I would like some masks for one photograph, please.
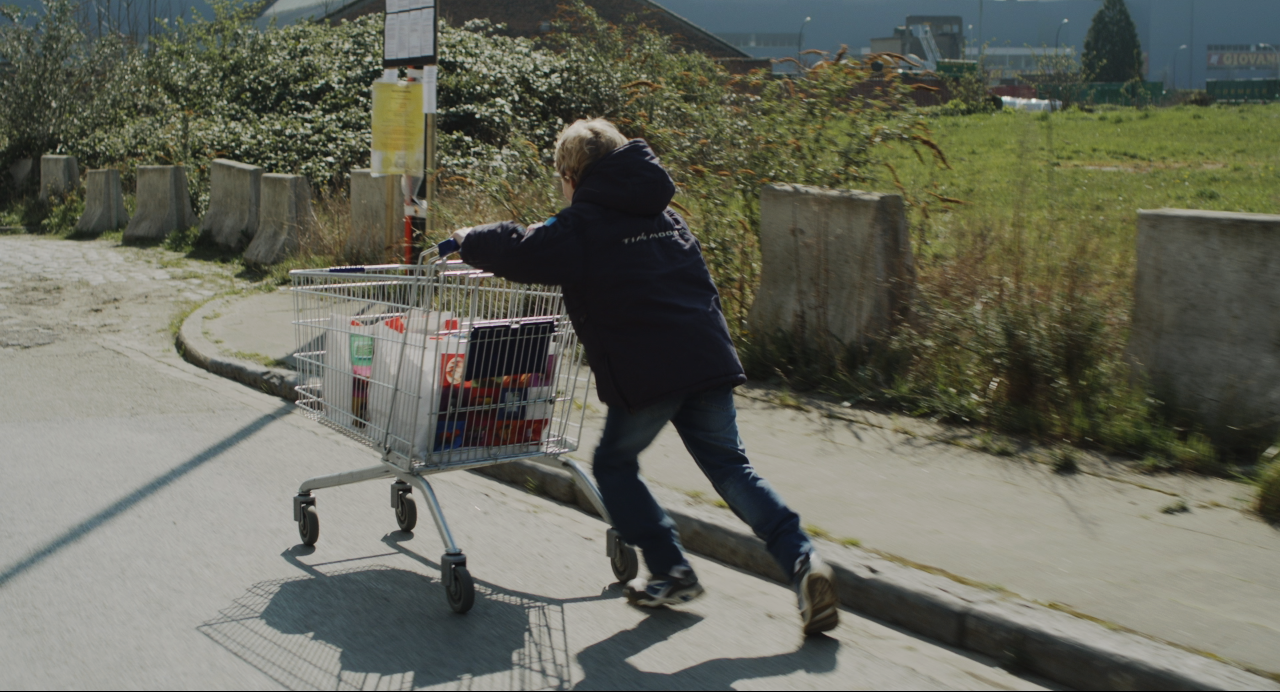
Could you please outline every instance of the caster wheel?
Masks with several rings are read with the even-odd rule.
[[[317,511],[314,505],[306,505],[302,509],[298,523],[299,532],[302,543],[307,546],[314,546],[318,539],[319,531],[319,524]]]
[[[637,553],[634,547],[619,542],[615,551],[614,556],[609,559],[614,574],[620,583],[625,584],[636,578],[639,570]]]
[[[446,586],[446,593],[450,607],[455,612],[460,614],[465,613],[473,607],[475,594],[473,581],[466,567],[459,565],[451,567],[453,574],[451,583]]]
[[[401,493],[395,511],[396,520],[401,531],[408,532],[412,532],[416,525],[417,519],[417,511],[415,501],[407,493]]]

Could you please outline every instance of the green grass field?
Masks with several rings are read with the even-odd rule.
[[[1280,106],[1267,106],[1179,107],[1147,110],[1119,109],[1089,114],[1077,111],[1049,115],[1006,111],[996,114],[938,118],[932,122],[936,140],[948,157],[953,170],[935,171],[904,154],[895,157],[900,178],[909,190],[937,182],[936,194],[966,202],[946,205],[929,195],[929,215],[919,239],[931,246],[920,251],[950,254],[955,236],[966,231],[986,231],[1007,242],[1024,240],[1031,268],[1051,266],[1066,252],[1075,252],[1083,239],[1097,245],[1098,268],[1116,279],[1126,279],[1131,269],[1137,210],[1165,207],[1280,214]]]

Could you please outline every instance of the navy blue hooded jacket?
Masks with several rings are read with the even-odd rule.
[[[667,206],[676,191],[673,181],[645,142],[637,138],[597,161],[582,172],[570,206],[545,222],[525,228],[511,221],[478,227],[466,235],[460,249],[464,262],[516,282],[561,285],[567,310],[595,375],[601,401],[634,412],[669,397],[744,383],[746,379],[724,319],[718,294],[695,239],[681,216]]]

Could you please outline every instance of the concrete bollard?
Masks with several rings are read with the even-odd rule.
[[[1205,431],[1221,450],[1253,458],[1280,436],[1280,261],[1280,215],[1162,209],[1139,212],[1134,305],[1128,355],[1135,372],[1176,415]]]
[[[86,175],[86,187],[85,210],[75,227],[75,234],[99,234],[106,231],[114,231],[127,225],[129,220],[123,197],[120,172],[114,169],[89,170]]]
[[[403,243],[403,194],[401,190],[401,175],[373,175],[371,169],[356,169],[351,171],[350,193],[351,219],[350,233],[344,251],[347,260],[356,263],[378,263],[393,259],[399,262]]]
[[[769,338],[783,333],[825,353],[840,355],[847,347],[871,345],[886,333],[904,314],[916,278],[902,196],[774,183],[761,188],[761,231],[762,281],[749,315],[751,332]]]
[[[215,159],[211,162],[209,207],[201,225],[201,233],[210,237],[219,245],[234,251],[240,250],[250,242],[256,231],[258,220],[262,171],[259,167],[223,159]]]
[[[76,190],[79,186],[79,172],[77,163],[75,158],[71,156],[64,156],[46,155],[41,157],[40,166],[40,180],[39,201],[47,201],[51,195],[62,195]]]
[[[124,240],[161,240],[174,230],[188,228],[197,223],[191,207],[185,170],[182,166],[138,166],[134,216],[129,222],[124,234]]]
[[[311,205],[311,192],[309,183],[305,177],[298,175],[264,174],[261,179],[261,194],[258,226],[253,239],[244,252],[244,260],[250,264],[263,265],[275,264],[299,250],[301,235],[314,226],[315,220]]]

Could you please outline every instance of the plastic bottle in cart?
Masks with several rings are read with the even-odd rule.
[[[362,427],[368,419],[368,405],[369,383],[373,367],[374,339],[371,335],[354,334],[350,334],[350,345],[349,352],[353,376],[351,410],[357,426]],[[358,321],[353,321],[352,326],[359,326]]]

